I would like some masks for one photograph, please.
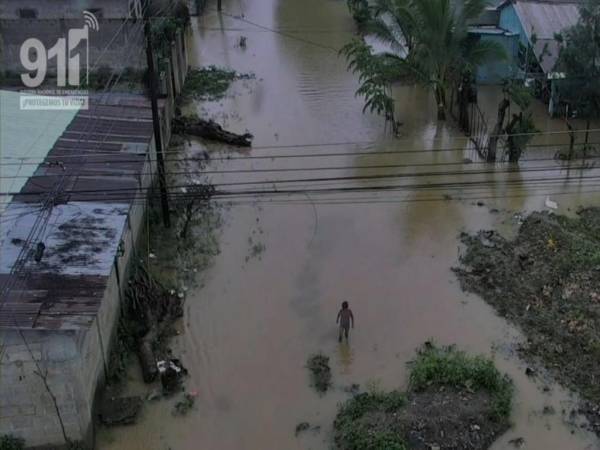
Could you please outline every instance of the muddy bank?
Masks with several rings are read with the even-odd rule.
[[[511,381],[497,370],[491,361],[480,357],[470,357],[452,347],[439,348],[427,343],[419,352],[411,368],[409,389],[406,393],[395,391],[386,393],[375,391],[359,394],[341,406],[334,424],[334,436],[336,448],[343,450],[358,450],[371,449],[375,450],[434,449],[486,449],[508,428],[513,388]]]
[[[518,349],[524,357],[533,363],[540,361],[560,383],[578,392],[585,400],[582,409],[590,421],[590,427],[600,436],[600,386],[597,381],[600,363],[600,208],[580,210],[576,219],[545,212],[532,214],[525,219],[516,238],[510,241],[493,231],[482,231],[475,235],[461,235],[467,251],[461,258],[462,267],[455,270],[463,289],[480,295],[497,310],[500,315],[518,324],[526,335],[528,341]]]

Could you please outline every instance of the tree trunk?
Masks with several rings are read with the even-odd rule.
[[[574,157],[574,152],[575,138],[575,133],[573,128],[571,124],[570,124],[567,119],[566,124],[566,125],[569,131],[569,147],[568,160],[572,160]]]
[[[186,134],[201,137],[226,143],[231,145],[243,147],[250,147],[252,144],[253,135],[249,133],[238,134],[225,130],[218,124],[214,121],[191,117],[178,117],[173,120],[173,133]]]
[[[444,89],[440,86],[436,84],[435,91],[435,97],[437,105],[437,120],[442,121],[446,121],[446,110],[445,93]]]
[[[510,105],[510,101],[508,99],[504,99],[499,105],[496,125],[492,131],[492,134],[489,139],[489,144],[488,148],[487,161],[489,162],[493,162],[496,160],[497,146],[499,136],[503,129],[506,113],[507,110]]]
[[[589,141],[589,137],[591,122],[592,121],[588,118],[586,122],[586,127],[585,140],[583,154],[583,159],[585,160],[587,153]]]
[[[506,128],[506,131],[508,135],[509,158],[509,162],[518,162],[520,158],[522,150],[517,144],[513,135],[512,136],[512,131],[517,123],[522,119],[522,113],[518,114],[514,114],[512,119]]]

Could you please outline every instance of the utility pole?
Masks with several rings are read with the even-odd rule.
[[[166,177],[161,133],[160,120],[157,98],[157,75],[155,70],[154,57],[152,49],[152,40],[150,24],[150,1],[146,0],[144,11],[144,32],[146,40],[146,51],[148,71],[148,85],[150,96],[153,121],[154,137],[156,149],[159,180],[160,192],[164,227],[169,228],[171,224],[166,181]]]
[[[222,0],[218,0],[217,5],[218,12],[221,12],[222,10]]]

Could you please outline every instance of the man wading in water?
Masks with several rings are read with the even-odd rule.
[[[342,308],[337,315],[336,324],[339,323],[339,337],[338,341],[341,342],[343,333],[345,336],[347,342],[349,333],[350,323],[352,324],[352,328],[354,328],[354,319],[353,314],[349,306],[347,301],[342,302]]]

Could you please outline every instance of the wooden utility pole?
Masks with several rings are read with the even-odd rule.
[[[217,4],[217,8],[220,13],[222,10],[222,0],[218,0]]]
[[[146,0],[144,11],[144,32],[146,40],[146,51],[148,71],[148,85],[151,102],[155,145],[156,149],[160,191],[164,227],[170,228],[170,215],[167,190],[165,166],[164,162],[160,120],[157,98],[157,75],[155,70],[154,57],[152,49],[152,40],[150,24],[150,12],[149,14],[150,1]]]

